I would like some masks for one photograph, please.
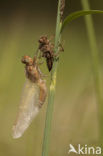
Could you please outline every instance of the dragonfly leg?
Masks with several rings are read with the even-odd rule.
[[[55,56],[54,57],[56,60],[56,62],[59,58],[59,56],[61,52],[64,52],[64,48],[63,48],[62,44],[59,44],[59,49],[57,53],[53,55]]]
[[[39,48],[38,47],[35,53],[36,58],[37,57],[39,52]]]

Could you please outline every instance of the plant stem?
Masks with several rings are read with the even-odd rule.
[[[51,129],[52,120],[53,108],[54,100],[56,85],[56,81],[57,69],[58,61],[54,60],[53,69],[52,68],[51,78],[50,89],[48,99],[48,103],[46,115],[45,125],[44,136],[42,150],[42,156],[48,156],[49,150],[50,141]],[[57,20],[56,28],[55,41],[55,45],[54,50],[56,54],[58,51],[58,47],[60,40],[60,36],[61,36],[60,32],[62,23],[61,24],[60,15],[60,10],[61,0],[58,0],[58,5]]]
[[[102,101],[102,94],[101,83],[100,68],[100,63],[98,50],[96,40],[94,28],[93,23],[92,16],[90,15],[86,16],[85,15],[85,20],[86,24],[88,37],[91,50],[92,65],[93,67],[94,80],[96,93],[96,97],[98,105],[98,110],[99,108],[98,112],[99,118],[100,136],[100,141],[102,144],[103,138],[102,134],[103,130],[103,117],[102,113],[103,115],[102,110],[103,110]],[[86,10],[90,10],[90,8],[88,0],[81,0],[83,9]]]

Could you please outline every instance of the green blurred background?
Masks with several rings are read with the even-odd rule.
[[[38,44],[38,40],[41,35],[48,35],[49,37],[55,34],[55,27],[57,7],[57,0],[24,0],[18,1],[14,0],[4,1],[0,1],[0,156],[41,156],[41,152],[42,146],[45,117],[47,101],[39,114],[21,138],[16,140],[12,138],[12,126],[17,114],[21,93],[25,80],[24,67],[21,63],[21,57],[26,54],[27,55],[33,56],[37,48]],[[57,84],[52,125],[51,143],[50,150],[50,156],[68,156],[69,143],[76,145],[79,143],[84,144],[90,144],[95,145],[98,141],[99,132],[98,119],[98,106],[96,103],[94,87],[92,70],[91,63],[91,57],[86,28],[85,26],[84,17],[74,21],[64,30],[62,41],[64,46],[65,52],[61,54],[58,71]],[[101,61],[101,74],[102,70],[103,62],[102,64],[103,56],[102,52],[103,46],[103,15],[93,15],[93,18],[98,49]],[[82,9],[81,2],[80,0],[66,0],[65,17],[70,12]],[[90,0],[90,4],[92,9],[98,9],[103,10],[103,0]],[[49,75],[45,65],[41,68],[44,73]],[[46,81],[49,82],[49,76]]]

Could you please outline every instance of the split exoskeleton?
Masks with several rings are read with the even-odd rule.
[[[35,118],[46,99],[47,93],[46,81],[43,79],[44,75],[42,73],[39,68],[38,58],[40,58],[36,55],[38,55],[38,50],[37,52],[32,60],[32,58],[28,56],[24,56],[21,61],[22,61],[23,64],[25,64],[26,80],[21,98],[19,109],[16,120],[13,126],[13,136],[14,138],[18,138],[21,137],[32,121]],[[42,36],[39,40],[39,45],[38,49],[40,51],[41,57],[42,57],[46,58],[47,66],[49,71],[51,71],[53,64],[54,60],[57,56],[57,54],[54,54],[54,46],[46,36]],[[61,45],[59,48],[59,51],[63,51],[63,49]]]
[[[24,56],[22,59],[22,64],[23,62],[26,66],[25,67],[26,71],[26,75],[28,79],[35,83],[37,83],[40,89],[40,94],[39,103],[39,107],[41,107],[45,100],[47,92],[46,84],[45,80],[43,80],[44,75],[43,75],[38,66],[38,64],[36,56],[34,56],[33,60],[32,58],[28,56]]]
[[[32,121],[35,118],[39,111],[45,101],[47,95],[47,91],[46,82],[47,81],[43,80],[43,76],[38,66],[37,58],[35,56],[33,60],[32,58],[28,56],[24,56],[22,59],[22,63],[26,64],[25,65],[26,76],[26,80],[23,91],[20,103],[19,109],[16,120],[13,126],[13,136],[14,138],[18,138],[21,137]]]
[[[48,36],[42,36],[42,38],[41,36],[39,40],[38,43],[39,41],[39,46],[38,50],[42,53],[41,56],[42,57],[46,58],[46,61],[49,72],[50,72],[53,66],[54,59],[57,59],[59,53],[55,54],[54,51],[54,44],[52,43],[51,42],[47,37]],[[61,44],[59,44],[59,52],[61,51],[65,51],[64,50]]]

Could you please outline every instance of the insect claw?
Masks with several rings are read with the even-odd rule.
[[[59,56],[58,56],[54,58],[56,59],[54,60],[59,61]]]
[[[59,50],[60,52],[64,52],[64,49],[61,43],[59,45]]]
[[[55,58],[58,58],[60,53],[60,51],[55,54],[54,55]]]

